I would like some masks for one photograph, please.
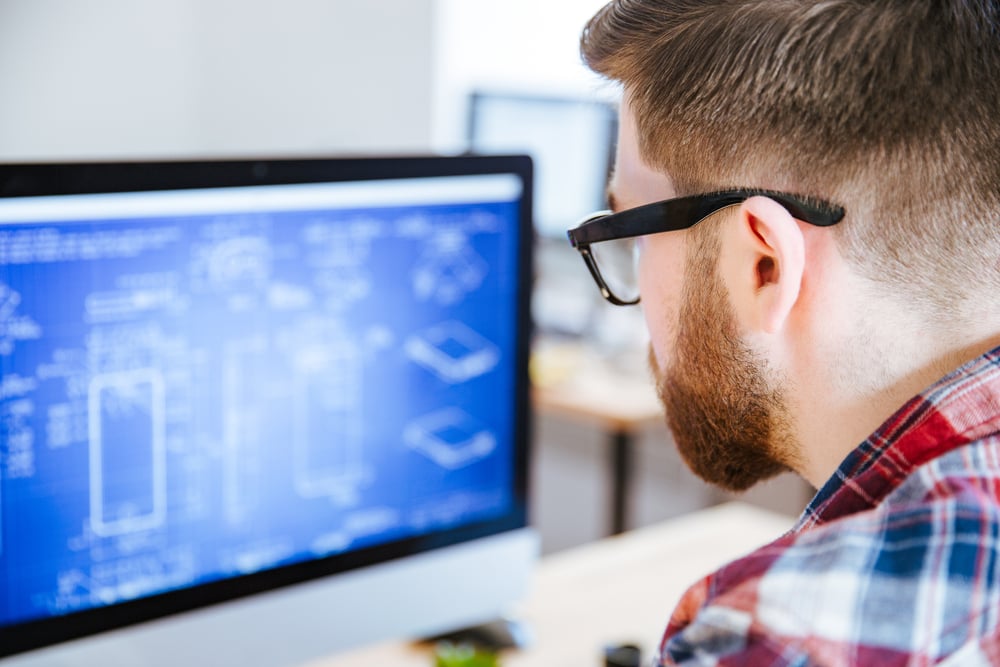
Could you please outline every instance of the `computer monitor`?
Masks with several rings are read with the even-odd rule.
[[[319,159],[0,166],[0,663],[3,667],[101,665],[289,665],[375,639],[414,637],[489,620],[506,609],[525,589],[538,544],[526,514],[528,304],[530,289],[531,162],[527,157]]]
[[[529,154],[534,160],[536,172],[535,228],[540,236],[556,238],[564,245],[566,230],[578,223],[585,215],[606,207],[606,188],[613,157],[617,126],[616,110],[611,104],[595,99],[478,90],[469,97],[468,145],[471,152],[482,154],[519,152]]]

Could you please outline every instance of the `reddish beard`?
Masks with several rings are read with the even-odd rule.
[[[685,295],[680,309],[678,332],[672,357],[664,370],[660,369],[650,348],[650,362],[656,381],[658,394],[666,412],[667,422],[682,458],[695,474],[707,482],[732,491],[741,491],[794,466],[796,452],[781,394],[769,385],[762,362],[738,335],[734,316],[725,296],[725,288],[715,274],[705,275],[704,267],[716,265],[715,257],[706,257],[703,249],[688,264],[685,277]]]

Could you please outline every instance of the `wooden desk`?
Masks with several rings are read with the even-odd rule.
[[[611,520],[607,534],[616,535],[628,529],[629,509],[628,502],[632,476],[634,440],[646,426],[663,423],[663,409],[656,395],[652,380],[644,370],[625,371],[608,364],[584,345],[547,345],[539,345],[532,360],[533,405],[539,412],[594,423],[608,435],[611,500]]]
[[[531,592],[514,613],[529,624],[535,639],[526,650],[507,652],[502,658],[502,667],[602,667],[604,645],[626,642],[636,643],[643,649],[644,661],[650,659],[675,603],[690,584],[722,564],[776,538],[793,525],[794,519],[738,503],[729,503],[547,557],[540,562]],[[397,643],[380,645],[310,663],[309,667],[427,667],[434,663],[427,647],[411,644]]]

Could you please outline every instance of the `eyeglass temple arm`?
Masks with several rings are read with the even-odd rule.
[[[802,198],[768,190],[744,189],[682,198],[648,204],[613,215],[603,211],[566,233],[574,248],[611,239],[632,237],[653,233],[683,229],[717,211],[727,207],[737,205],[753,196],[767,196],[779,203],[794,217],[813,225],[822,227],[831,226],[841,221],[845,212],[842,207],[822,202],[813,203]],[[679,220],[686,222],[678,226],[664,225],[664,221]],[[615,221],[609,225],[609,218]]]

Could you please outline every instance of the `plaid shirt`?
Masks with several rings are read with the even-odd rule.
[[[808,506],[793,531],[703,579],[686,592],[673,615],[661,645],[660,665],[711,665],[983,665],[1000,664],[1000,351],[999,347],[953,372],[912,400],[852,452]]]

